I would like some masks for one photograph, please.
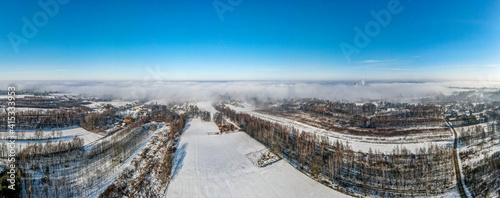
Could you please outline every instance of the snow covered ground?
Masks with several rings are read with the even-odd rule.
[[[40,110],[42,111],[53,110],[57,110],[55,109],[44,108],[40,108],[24,107],[16,107],[16,110],[17,112],[22,111],[36,111]]]
[[[193,104],[199,107],[197,108],[203,109],[207,111],[211,112],[211,114],[213,114],[217,112],[217,110],[212,106],[212,102],[210,101],[205,101],[201,102],[197,102]]]
[[[173,165],[172,179],[167,189],[166,197],[273,197],[348,197],[313,180],[297,170],[284,160],[279,161],[263,168],[256,167],[246,155],[266,148],[246,134],[241,132],[217,136],[209,136],[206,132],[219,130],[213,122],[204,122],[199,119],[194,119],[187,123],[186,129],[179,142]]]
[[[173,101],[170,101],[165,99],[162,99],[158,100],[151,100],[145,103],[148,104],[153,104],[164,105],[168,105],[168,104]]]
[[[29,111],[37,111],[42,110],[40,111],[44,112],[48,110],[55,110],[57,109],[45,108],[40,108],[24,107],[16,107],[15,110],[16,112]],[[4,107],[0,107],[0,113],[5,112],[5,108]]]
[[[15,98],[24,98],[26,96],[34,96],[32,95],[16,95]],[[5,99],[9,97],[9,95],[0,95],[0,99]]]
[[[100,138],[104,136],[94,133],[90,132],[80,127],[70,127],[61,129],[63,135],[60,137],[57,136],[57,129],[55,129],[56,138],[51,138],[51,142],[66,141],[70,141],[76,136],[84,139],[84,145],[87,145]],[[31,145],[35,143],[46,143],[47,137],[51,136],[51,130],[43,130],[44,139],[36,140],[26,140],[20,139],[16,140],[16,148],[25,148],[29,144]],[[25,138],[30,138],[34,136],[35,131],[31,130],[25,132]],[[0,137],[11,135],[7,132],[0,132]],[[7,143],[10,140],[1,138],[0,140],[0,144],[3,142]],[[15,133],[21,134],[21,132],[17,132]]]
[[[247,103],[243,103],[244,108],[231,105],[226,105],[230,108],[238,112],[246,113],[266,120],[283,124],[289,126],[291,126],[302,131],[310,132],[315,134],[329,137],[330,142],[334,143],[338,140],[346,144],[348,143],[355,151],[369,152],[370,148],[374,151],[377,150],[384,153],[390,153],[397,147],[404,147],[413,152],[419,148],[428,147],[432,144],[443,146],[451,147],[453,142],[453,138],[450,131],[450,139],[431,140],[418,138],[418,136],[409,136],[387,137],[382,138],[372,137],[365,137],[349,135],[323,129],[289,119],[277,116],[255,112],[256,108]]]
[[[135,101],[128,101],[112,100],[114,101],[104,102],[93,102],[90,104],[84,105],[91,108],[96,108],[104,104],[111,104],[113,106],[118,107],[125,106],[127,104],[131,104]]]

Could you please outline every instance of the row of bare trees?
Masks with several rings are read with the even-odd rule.
[[[20,193],[21,197],[70,197],[76,195],[68,177],[71,173],[71,172],[79,167],[78,161],[81,160],[83,150],[84,140],[78,137],[74,137],[71,141],[67,141],[51,142],[49,138],[46,143],[36,143],[32,145],[29,145],[18,154],[18,161],[17,166],[24,171],[21,178],[23,185]]]
[[[398,128],[419,127],[437,127],[443,124],[443,122],[442,118],[437,117],[415,118],[381,118],[373,117],[370,121],[370,127],[373,128]]]
[[[116,111],[113,109],[108,109],[100,113],[92,112],[88,107],[80,107],[72,110],[48,110],[44,111],[40,110],[31,110],[16,112],[16,126],[15,130],[23,131],[28,130],[56,129],[73,126],[79,126],[90,131],[103,131],[110,124],[114,121]],[[4,116],[0,112],[0,129],[6,131],[7,129],[8,123]]]
[[[85,120],[85,117],[90,110],[86,107],[81,107],[70,110],[29,110],[16,112],[16,126],[15,130],[21,131],[22,130],[49,129],[60,128],[79,125],[81,120]],[[7,122],[5,113],[0,113],[0,129],[7,130],[8,122]]]
[[[55,130],[47,131],[43,131],[40,129],[36,129],[33,133],[29,132],[27,132],[24,129],[19,132],[14,132],[15,139],[20,140],[38,140],[42,139],[61,138],[62,136],[62,130],[59,129]],[[4,132],[0,137],[0,139],[10,139],[11,135],[8,133]]]
[[[85,115],[84,119],[80,119],[79,126],[86,129],[86,130],[93,131],[103,131],[108,128],[108,126],[114,122],[116,116],[115,115],[116,111],[113,109],[108,109],[104,111],[99,113],[97,113],[93,112],[86,115]]]

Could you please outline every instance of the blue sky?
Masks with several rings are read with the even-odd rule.
[[[3,80],[207,80],[356,80],[366,78],[376,80],[500,80],[500,1],[415,1],[401,0],[398,7],[401,11],[392,15],[386,27],[380,25],[370,13],[387,11],[391,0],[375,1],[304,1],[292,0],[284,1],[242,0],[238,5],[236,0],[197,0],[144,1],[118,0],[99,1],[95,0],[78,1],[70,0],[66,5],[58,4],[58,12],[48,13],[35,0],[1,1],[0,6],[0,68]],[[343,42],[355,47],[356,26],[365,31],[366,24],[379,24],[379,30],[365,47],[357,47],[359,53],[352,54],[349,62],[339,45]],[[40,26],[30,39],[23,34],[24,18],[34,24],[33,15]],[[214,2],[226,7],[232,9],[219,14],[214,6]],[[12,34],[28,42],[14,44]],[[40,2],[58,2],[43,0]]]

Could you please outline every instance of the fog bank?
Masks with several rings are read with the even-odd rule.
[[[157,100],[180,101],[211,100],[218,99],[222,95],[241,100],[252,98],[265,99],[302,98],[317,98],[324,99],[357,101],[371,99],[382,99],[386,100],[419,98],[441,94],[450,94],[454,91],[461,90],[457,87],[483,88],[481,87],[500,88],[500,82],[378,82],[370,83],[365,86],[355,85],[349,82],[292,82],[270,81],[231,81],[209,82],[185,81],[24,81],[12,82],[0,81],[0,89],[5,90],[11,83],[16,86],[17,90],[58,91],[89,96],[103,97],[127,100]]]

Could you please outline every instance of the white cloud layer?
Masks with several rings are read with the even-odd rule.
[[[60,91],[91,96],[107,97],[136,100],[140,99],[155,100],[179,101],[210,100],[216,99],[222,95],[228,95],[237,99],[246,99],[256,97],[260,99],[264,99],[271,98],[275,99],[290,98],[317,98],[337,100],[342,99],[353,101],[358,101],[362,99],[382,99],[389,100],[402,97],[408,99],[430,96],[442,93],[447,94],[457,90],[455,87],[487,87],[500,88],[500,82],[420,82],[416,83],[412,82],[378,82],[370,83],[366,86],[354,86],[352,82],[307,82],[245,81],[211,82],[157,81],[21,81],[12,83],[19,89],[17,90],[32,89],[39,91]],[[0,89],[5,89],[13,82],[0,81]]]

